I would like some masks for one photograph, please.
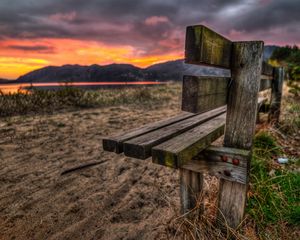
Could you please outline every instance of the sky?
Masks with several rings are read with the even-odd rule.
[[[45,66],[52,65],[76,64],[85,65],[97,64],[102,65],[113,63],[129,63],[141,67],[145,67],[156,63],[183,58],[184,50],[185,30],[188,25],[204,24],[233,41],[264,40],[266,45],[300,45],[300,0],[170,0],[0,0],[0,78],[14,79],[28,72]]]

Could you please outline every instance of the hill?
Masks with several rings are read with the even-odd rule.
[[[11,80],[0,78],[0,84],[3,83],[10,83],[14,81],[12,80]]]
[[[98,65],[84,66],[78,65],[50,66],[33,71],[18,78],[16,82],[91,82],[119,82],[142,81],[171,81],[169,80],[179,81],[182,79],[182,75],[192,73],[198,75],[223,75],[228,76],[228,71],[214,68],[184,64],[183,60],[176,60],[174,61],[170,61],[153,65],[146,68],[141,68],[128,64],[113,64],[102,66]],[[275,46],[265,46],[264,59],[268,59],[277,47]]]
[[[96,65],[87,66],[73,65],[65,65],[60,67],[50,66],[33,71],[18,78],[17,82],[27,83],[34,82],[44,83],[55,82],[119,82],[142,81],[179,81],[182,79],[183,73],[188,74],[190,73],[202,75],[223,75],[224,70],[208,67],[206,67],[184,64],[183,60],[177,60],[153,65],[147,68],[142,69],[128,64],[113,64],[104,66]]]

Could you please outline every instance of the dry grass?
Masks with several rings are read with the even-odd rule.
[[[146,87],[119,89],[105,89],[94,91],[87,91],[76,88],[68,87],[58,91],[33,90],[32,92],[25,92],[21,91],[11,94],[4,94],[0,92],[0,117],[7,117],[17,115],[31,114],[52,113],[55,111],[66,110],[74,110],[82,108],[109,107],[109,106],[134,104],[138,106],[150,107],[154,104],[163,104],[171,100],[175,96],[179,96],[180,84],[173,84],[173,86],[165,85]]]

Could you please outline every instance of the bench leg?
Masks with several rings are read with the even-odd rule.
[[[181,214],[185,214],[189,212],[194,209],[196,210],[196,214],[200,214],[203,210],[203,203],[198,202],[200,201],[200,200],[203,188],[203,174],[185,169],[180,169],[180,187],[181,209]]]
[[[271,122],[275,124],[275,126],[279,124],[280,110],[281,104],[282,92],[284,77],[284,68],[275,68],[274,73],[274,79],[272,82],[272,89],[271,100],[269,116],[269,122]]]
[[[232,44],[233,49],[232,50],[233,54],[231,58],[231,73],[233,77],[228,98],[227,111],[226,128],[224,136],[224,146],[237,148],[247,150],[251,150],[255,131],[257,108],[258,92],[260,85],[263,45],[263,42],[257,41],[258,42],[252,41],[250,42],[236,42]],[[219,198],[219,211],[218,220],[223,219],[227,226],[236,229],[243,220],[246,200],[247,189],[247,185],[220,179]],[[248,162],[248,171],[250,164],[251,156],[249,156]]]
[[[217,224],[222,230],[226,230],[227,226],[233,228],[237,228],[243,219],[246,202],[247,196],[247,185],[235,182],[228,181],[223,179],[220,179],[219,195],[218,200],[218,205]]]

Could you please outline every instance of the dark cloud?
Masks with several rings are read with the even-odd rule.
[[[183,48],[185,26],[190,25],[204,23],[221,33],[227,35],[233,30],[250,32],[254,36],[261,36],[261,30],[280,40],[282,36],[271,30],[278,29],[292,29],[296,31],[284,36],[284,41],[299,41],[300,32],[299,28],[300,16],[300,2],[296,0],[264,0],[231,0],[227,1],[219,0],[104,0],[66,0],[62,1],[42,0],[0,0],[0,38],[23,38],[27,39],[42,38],[65,38],[97,40],[107,44],[124,44],[134,46],[140,54],[165,53]],[[169,20],[151,24],[147,24],[147,19],[156,16]],[[167,41],[171,42],[168,48]]]
[[[294,25],[299,27],[300,19],[300,1],[296,0],[276,0],[270,1],[264,5],[261,4],[249,5],[248,8],[243,9],[234,16],[229,17],[233,22],[236,16],[238,16],[236,23],[232,22],[231,26],[239,30],[253,31],[262,30],[268,30],[277,27],[283,27],[287,26]]]
[[[31,52],[48,53],[53,53],[55,52],[53,47],[49,46],[41,45],[28,46],[22,45],[9,45],[8,48],[13,49],[24,51]]]

